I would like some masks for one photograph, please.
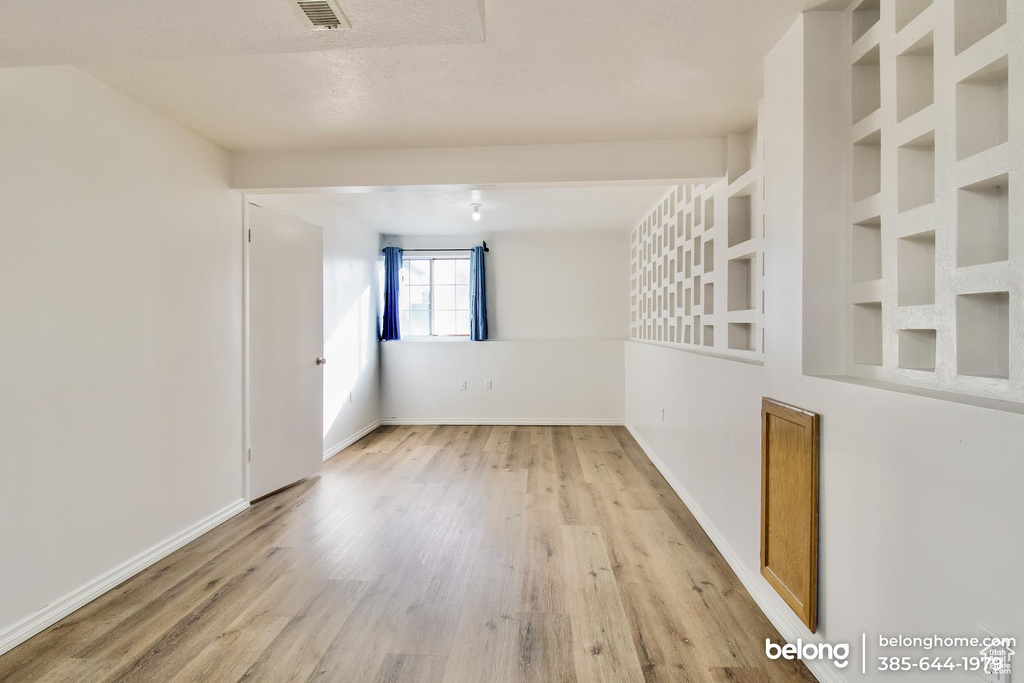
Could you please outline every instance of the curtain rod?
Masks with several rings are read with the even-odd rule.
[[[472,248],[452,248],[448,249],[438,248],[422,248],[418,249],[403,249],[403,251],[414,252],[453,252],[472,251]],[[482,241],[483,252],[489,252],[489,249],[486,244],[486,241]]]

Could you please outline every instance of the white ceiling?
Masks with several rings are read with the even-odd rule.
[[[338,4],[351,24],[351,30],[312,31],[294,0],[70,0],[59,2],[35,0],[1,0],[0,5],[0,66],[31,66],[124,60],[133,61],[185,57],[319,51],[352,48],[479,42],[483,40],[482,0],[340,0]]]
[[[1,0],[0,5],[0,66],[73,64],[230,151],[461,146],[645,140],[714,136],[750,128],[761,91],[761,59],[800,13],[824,0],[339,0],[352,28],[332,31],[309,31],[292,0],[125,0]]]
[[[294,37],[294,18],[268,8],[289,0],[223,0],[219,2],[144,0],[78,0],[61,4],[76,19],[52,25],[37,0],[4,0],[0,5],[0,45],[24,33],[31,36],[4,54],[35,62],[121,59],[87,65],[86,71],[231,151],[339,148],[396,148],[646,140],[714,136],[751,127],[761,92],[761,59],[799,15],[819,0],[486,0],[484,43],[475,38],[480,14],[476,0],[342,0],[353,25],[343,49],[298,52],[324,47]],[[135,35],[131,29],[145,9],[172,17]],[[151,60],[154,55],[211,54],[220,55]],[[258,18],[225,24],[225,15]]]
[[[479,190],[436,188],[412,188],[399,190],[336,194],[280,194],[251,197],[256,203],[277,208],[316,224],[331,224],[335,219],[341,223],[362,226],[383,234],[406,235],[454,235],[533,230],[629,230],[668,192],[668,186],[639,185],[623,187],[496,188]],[[480,221],[472,221],[470,205],[474,201],[482,204]]]

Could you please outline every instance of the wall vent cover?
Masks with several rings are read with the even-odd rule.
[[[344,14],[334,3],[327,0],[297,0],[297,6],[315,30],[330,30],[342,28],[350,28],[350,24]]]

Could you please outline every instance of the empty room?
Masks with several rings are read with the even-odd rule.
[[[1024,226],[1024,0],[385,0],[223,0],[217,3],[3,0],[0,24],[0,682],[631,683],[850,683],[862,681],[1008,683],[1024,675]]]

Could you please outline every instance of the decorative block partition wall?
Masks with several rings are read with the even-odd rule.
[[[847,11],[850,44],[848,82],[850,120],[848,242],[848,366],[851,375],[972,395],[1022,401],[1024,394],[1024,189],[1021,185],[1024,162],[1024,43],[1019,39],[1024,22],[1024,4],[1010,0],[858,0]]]
[[[763,353],[763,176],[763,147],[756,128],[746,133],[727,137],[728,175],[711,185],[681,185],[673,188],[631,233],[631,338],[696,349],[739,358],[760,359]]]

